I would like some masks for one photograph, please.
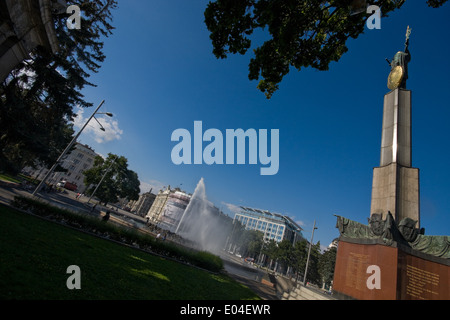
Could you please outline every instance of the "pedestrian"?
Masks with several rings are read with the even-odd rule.
[[[106,216],[103,216],[102,220],[106,222],[109,220],[110,216],[110,212],[108,209],[105,215]]]

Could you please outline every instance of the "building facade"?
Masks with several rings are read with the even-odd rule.
[[[157,225],[162,228],[173,232],[176,230],[185,210],[191,199],[191,195],[177,188],[171,189],[169,185],[165,190],[160,190],[148,212],[146,216],[149,220],[149,222]]]
[[[140,195],[138,200],[134,202],[134,203],[131,208],[131,212],[135,213],[135,214],[140,216],[145,217],[150,209],[156,198],[155,194],[151,193],[151,189],[149,192],[144,193]]]
[[[274,240],[278,243],[284,240],[287,240],[294,244],[296,242],[304,239],[301,232],[303,229],[289,217],[277,213],[273,213],[266,210],[263,210],[240,206],[241,211],[235,214],[235,219],[245,226],[246,230],[255,230],[263,232],[264,236],[264,241]]]
[[[95,157],[99,155],[87,145],[76,143],[73,150],[67,154],[65,159],[60,164],[63,168],[67,169],[67,172],[55,172],[48,178],[47,183],[55,185],[63,180],[77,186],[76,191],[82,193],[84,192],[87,186],[84,185],[84,171],[93,167]],[[38,167],[35,169],[27,167],[24,172],[39,180],[44,178],[48,171],[48,168],[42,167]]]

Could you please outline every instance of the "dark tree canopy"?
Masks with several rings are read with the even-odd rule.
[[[137,173],[128,169],[128,160],[124,157],[115,155],[110,153],[106,159],[99,156],[95,157],[93,168],[84,171],[84,181],[85,185],[89,186],[86,191],[86,195],[91,196],[95,190],[94,196],[104,203],[114,203],[118,202],[119,198],[125,198],[129,200],[136,200],[139,198],[140,184]]]
[[[16,172],[28,165],[34,166],[38,163],[49,165],[53,163],[72,138],[73,130],[70,123],[76,115],[73,110],[74,106],[89,107],[94,104],[85,100],[81,90],[86,86],[95,86],[87,80],[92,73],[97,73],[105,57],[103,50],[103,38],[111,34],[113,27],[109,24],[112,18],[111,12],[117,5],[116,0],[98,0],[94,1],[75,0],[67,1],[67,5],[78,5],[81,13],[81,29],[68,29],[66,23],[70,15],[66,13],[54,13],[53,18],[59,49],[58,53],[52,53],[42,47],[38,47],[30,53],[29,58],[18,65],[0,85],[0,171]]]
[[[366,0],[332,0],[328,1],[318,0],[217,0],[209,2],[204,14],[206,25],[209,31],[213,46],[213,53],[218,58],[226,58],[228,54],[245,54],[251,46],[251,41],[249,37],[258,28],[269,31],[270,39],[254,50],[254,57],[250,59],[249,70],[249,80],[257,80],[261,78],[257,87],[269,98],[278,89],[278,85],[289,71],[291,66],[301,71],[301,68],[310,67],[320,70],[328,70],[330,62],[339,60],[347,50],[346,41],[350,38],[357,38],[364,30],[367,19],[372,14],[367,14],[365,10],[355,11],[362,6],[365,8]],[[384,16],[403,5],[406,0],[372,0],[369,4],[378,6]],[[427,0],[428,5],[432,7],[438,7],[444,4],[447,0]]]
[[[331,247],[333,248],[330,248],[321,255],[318,262],[318,270],[323,282],[328,286],[332,283],[334,276],[335,265],[336,261],[337,249],[336,247]]]

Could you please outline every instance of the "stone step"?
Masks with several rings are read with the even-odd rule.
[[[284,294],[283,296],[290,300],[330,300],[333,298],[329,297],[328,297],[308,288],[301,286],[298,287],[293,289],[290,293],[286,295]]]

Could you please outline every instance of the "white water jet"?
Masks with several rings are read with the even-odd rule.
[[[184,238],[191,240],[203,250],[214,252],[220,252],[224,245],[229,232],[229,228],[218,208],[214,207],[212,203],[208,201],[206,196],[204,180],[201,178],[181,219],[175,232],[176,233]]]

